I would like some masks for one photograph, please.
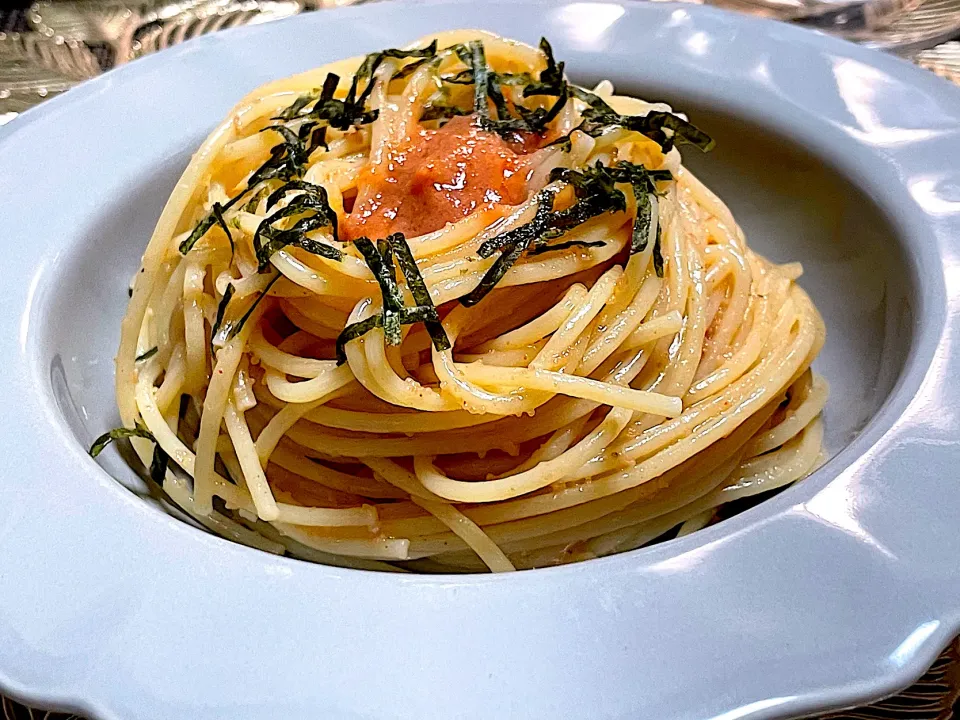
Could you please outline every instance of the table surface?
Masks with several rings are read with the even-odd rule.
[[[146,0],[44,0],[16,9],[0,9],[0,125],[28,108],[106,70],[190,38],[234,26],[277,19],[301,12],[354,4],[370,0],[177,0],[161,2]],[[947,79],[960,84],[960,42],[951,38],[960,38],[960,0],[924,0],[916,8],[873,37],[873,44],[894,51]],[[900,694],[879,703],[821,717],[825,720],[860,720],[906,718],[913,720],[949,720],[960,713],[960,639],[950,646],[917,684]],[[6,720],[83,720],[77,716],[29,708],[0,694],[0,715]],[[739,0],[708,0],[725,6]]]

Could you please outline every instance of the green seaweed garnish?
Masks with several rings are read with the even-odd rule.
[[[256,212],[263,197],[269,193],[268,189],[262,186],[245,205],[244,210],[249,213],[254,213]]]
[[[211,212],[207,217],[200,221],[191,233],[179,246],[179,250],[181,254],[187,254],[195,245],[217,222],[217,218],[215,214]]]
[[[152,433],[144,426],[137,421],[134,428],[121,427],[112,429],[98,437],[91,446],[89,453],[91,457],[95,458],[113,441],[135,437],[140,437],[156,442]]]
[[[554,190],[543,190],[538,197],[538,213],[531,222],[485,241],[477,252],[483,258],[489,257],[495,252],[512,245],[529,235],[530,241],[538,246],[558,237],[590,219],[606,212],[626,211],[626,200],[622,192],[615,187],[616,180],[607,173],[608,168],[599,164],[593,168],[586,168],[581,171],[559,168],[550,174],[550,183],[559,181],[572,185],[578,201],[562,211],[553,211]]]
[[[270,156],[249,178],[245,189],[224,204],[214,203],[211,213],[197,224],[191,234],[179,246],[180,253],[186,255],[204,235],[216,224],[220,225],[229,239],[232,253],[234,249],[234,240],[224,219],[223,214],[256,188],[256,192],[245,206],[245,211],[254,212],[267,189],[262,183],[274,180],[290,183],[300,181],[311,153],[320,147],[326,147],[326,127],[313,120],[306,120],[300,125],[298,133],[283,123],[277,123],[266,126],[260,132],[273,131],[281,135],[282,141],[271,148]],[[287,110],[294,110],[294,115],[308,104],[301,95]],[[282,114],[275,119],[289,119]]]
[[[260,303],[267,297],[268,293],[273,286],[281,277],[282,273],[278,272],[267,284],[258,296],[247,310],[236,323],[234,323],[227,336],[227,341],[236,336],[242,329],[249,318]]]
[[[353,242],[363,256],[380,288],[383,300],[382,323],[386,340],[391,345],[398,345],[401,341],[401,329],[400,314],[404,306],[403,299],[396,281],[395,272],[392,260],[392,249],[387,243],[379,243],[375,245],[369,238],[361,237]]]
[[[662,254],[661,235],[661,230],[658,224],[655,242],[652,253],[652,259],[656,275],[662,278],[664,274],[664,259]]]
[[[235,289],[232,284],[228,284],[218,306],[215,321],[211,329],[211,355],[215,355],[215,347],[221,347],[238,335],[247,321],[257,307],[267,295],[269,291],[282,275],[278,271],[265,286],[256,299],[237,321],[224,321],[226,310],[235,293]]]
[[[473,85],[474,81],[473,69],[468,67],[451,76],[441,76],[440,80],[444,83],[459,85]]]
[[[631,241],[631,255],[645,250],[649,239],[650,228],[653,220],[652,215],[652,204],[650,200],[650,195],[662,195],[656,183],[672,180],[672,174],[666,170],[650,170],[643,166],[621,160],[614,167],[604,169],[606,173],[617,182],[631,184],[637,206]]]
[[[367,124],[376,120],[379,114],[377,110],[367,111],[364,107],[362,102],[358,102],[355,98],[357,80],[355,76],[348,95],[345,99],[338,99],[333,96],[341,78],[330,72],[325,80],[321,93],[311,110],[307,113],[307,117],[320,121],[325,121],[332,127],[341,131],[345,131],[352,127]]]
[[[417,265],[413,254],[402,233],[395,233],[387,237],[387,243],[391,248],[416,304],[416,309],[422,311],[428,317],[423,321],[435,348],[441,351],[451,348],[449,340],[443,328],[428,289]]]
[[[228,283],[217,309],[216,317],[211,329],[211,355],[215,357],[215,347],[226,343],[229,326],[224,328],[223,323],[226,310],[235,292],[235,288],[232,283]],[[223,332],[220,331],[223,327]]]
[[[300,247],[308,252],[337,261],[342,260],[342,252],[336,247],[307,238],[306,233],[324,227],[330,227],[334,240],[338,239],[338,216],[330,205],[325,187],[295,179],[269,195],[266,205],[269,212],[288,192],[301,191],[298,195],[284,207],[275,212],[260,223],[253,238],[253,244],[259,264],[259,272],[266,272],[273,254],[289,245]],[[274,225],[281,220],[300,215],[291,227],[280,230]]]
[[[604,242],[573,240],[553,244],[549,243],[589,220],[605,213],[623,212],[627,209],[626,198],[616,184],[630,184],[638,206],[632,234],[630,253],[642,252],[646,247],[652,221],[652,204],[648,196],[659,193],[656,183],[672,179],[668,170],[652,171],[634,163],[621,162],[611,168],[598,163],[593,167],[587,167],[581,171],[559,168],[550,173],[550,182],[563,182],[573,187],[577,201],[565,210],[553,211],[555,190],[546,189],[537,196],[538,210],[530,222],[485,241],[477,251],[481,258],[488,258],[497,252],[501,254],[472,291],[458,300],[468,308],[480,302],[500,281],[525,252],[533,255],[579,247],[601,247]],[[663,265],[659,247],[659,225],[654,252],[654,269],[662,277]]]
[[[476,288],[458,300],[463,306],[470,307],[478,303],[490,292],[534,241],[545,232],[545,226],[551,213],[555,197],[553,192],[543,190],[538,196],[538,207],[534,218],[531,222],[514,229],[483,243],[479,250],[480,256],[486,258],[501,249],[501,254],[484,275]]]
[[[231,250],[231,257],[235,252],[235,243],[231,232],[224,219],[223,212],[223,208],[219,202],[214,202],[212,206],[212,214],[214,217],[216,222],[227,236]]]
[[[154,346],[147,350],[135,358],[135,362],[139,362],[144,361],[152,357],[157,354],[158,350],[158,346]]]
[[[159,444],[155,444],[154,450],[149,470],[149,477],[158,485],[162,487],[166,474],[169,462],[169,457],[165,451],[161,448]]]
[[[448,120],[454,117],[461,116],[467,116],[472,114],[472,109],[463,109],[453,105],[445,105],[437,103],[433,103],[425,108],[420,117],[420,122],[427,122],[435,120]]]
[[[247,185],[253,186],[270,179],[277,179],[288,181],[301,177],[304,170],[304,166],[311,152],[305,139],[285,125],[281,124],[273,124],[262,128],[260,132],[274,131],[282,137],[282,142],[272,148],[271,153],[271,158],[262,165],[251,177]]]
[[[479,41],[471,41],[465,46],[459,46],[455,49],[462,62],[471,70],[474,88],[473,108],[480,128],[500,134],[513,134],[530,129],[524,118],[510,116],[509,107],[504,99],[497,75],[490,70],[487,63],[483,44]],[[494,107],[494,113],[491,113],[491,101]]]
[[[569,97],[567,85],[562,76],[563,64],[556,64],[553,60],[551,50],[548,56],[548,66],[535,82],[528,73],[497,73],[488,66],[483,45],[481,41],[472,41],[464,45],[457,45],[452,48],[467,67],[454,75],[440,78],[443,83],[474,85],[473,110],[481,128],[506,136],[515,135],[520,132],[542,133],[548,124],[561,112]],[[552,95],[558,98],[549,108],[539,108],[530,109],[518,104],[511,106],[504,97],[502,86],[523,87],[523,96],[542,95]],[[542,45],[549,49],[549,43],[542,39]]]
[[[638,132],[658,143],[663,152],[667,152],[676,145],[689,144],[705,152],[711,151],[716,143],[709,135],[676,114],[662,111],[652,111],[645,115],[623,115],[618,113],[599,96],[576,86],[568,85],[569,91],[572,96],[588,105],[582,114],[582,122],[567,134],[553,142],[558,143],[567,140],[573,132],[580,131],[592,137],[597,137],[610,128],[619,127]],[[671,135],[667,135],[663,130],[671,130]]]
[[[397,59],[417,59],[416,62],[408,64],[404,69],[408,74],[437,56],[437,42],[435,38],[427,47],[407,50],[392,48],[383,50],[377,53],[367,55],[355,76],[353,85],[355,85],[361,80],[367,80],[367,85],[356,101],[360,106],[365,104],[373,88],[372,78],[383,61],[388,58]]]
[[[395,233],[375,243],[363,236],[354,241],[379,285],[381,291],[383,308],[381,313],[349,325],[338,336],[336,346],[338,364],[346,361],[345,345],[377,327],[383,327],[386,341],[391,345],[399,345],[402,340],[401,326],[418,323],[424,323],[435,348],[441,351],[449,349],[451,344],[440,322],[438,313],[403,233]],[[396,265],[399,265],[415,303],[412,307],[405,305],[401,291],[396,279]]]
[[[533,256],[548,252],[565,250],[577,247],[586,248],[601,247],[607,244],[603,241],[593,241],[571,240],[560,243],[552,244],[544,244],[538,245],[530,249],[527,254]]]
[[[385,59],[418,59],[404,68],[405,74],[434,58],[437,52],[437,43],[435,39],[428,47],[406,50],[391,48],[367,55],[352,79],[346,95],[343,99],[334,98],[335,93],[341,78],[333,73],[328,74],[321,89],[317,92],[301,96],[277,118],[287,122],[302,120],[310,122],[326,122],[331,127],[344,131],[353,126],[360,126],[374,121],[378,116],[378,110],[366,110],[366,104],[374,87],[373,76]],[[360,91],[361,82],[366,83]]]
[[[315,90],[313,94],[306,94],[298,96],[294,102],[282,111],[279,115],[274,117],[275,120],[293,120],[299,117],[303,109],[312,102],[314,102],[319,94],[319,90]]]
[[[338,335],[336,342],[336,352],[338,365],[342,364],[347,361],[346,354],[346,345],[350,342],[358,338],[377,327],[382,327],[383,316],[378,314],[346,326],[342,332]]]
[[[678,144],[689,144],[707,153],[716,145],[712,138],[694,125],[674,114],[662,111],[652,111],[643,116],[623,115],[613,112],[607,112],[590,107],[583,111],[583,122],[576,128],[593,137],[597,137],[608,128],[617,126],[640,133],[660,145],[663,152],[667,152]],[[663,130],[670,130],[673,134],[667,135]]]
[[[517,109],[521,114],[525,121],[530,131],[536,133],[542,133],[550,122],[556,118],[566,105],[569,97],[566,84],[558,98],[552,106],[548,108],[537,108],[530,110],[518,105]]]
[[[564,77],[564,63],[555,61],[551,45],[544,36],[540,38],[539,48],[545,57],[547,66],[539,75],[537,82],[528,84],[524,89],[523,96],[527,97],[538,95],[561,96],[568,92],[568,85]]]

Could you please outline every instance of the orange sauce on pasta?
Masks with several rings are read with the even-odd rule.
[[[502,203],[514,205],[526,200],[527,162],[523,145],[508,142],[495,133],[481,130],[470,117],[454,117],[438,130],[420,129],[406,143],[388,152],[382,160],[363,172],[358,182],[359,191],[351,212],[345,217],[342,228],[344,238],[350,240],[363,236],[380,239],[393,232],[403,232],[408,238],[435,231],[480,209]]]

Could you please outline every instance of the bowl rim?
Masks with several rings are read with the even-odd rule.
[[[265,554],[197,533],[176,520],[151,516],[141,502],[105,475],[66,431],[36,360],[43,355],[43,317],[60,253],[45,245],[17,247],[14,258],[31,271],[0,290],[7,332],[0,340],[0,356],[10,364],[13,380],[0,385],[0,399],[19,406],[26,422],[2,428],[0,449],[29,468],[36,486],[52,489],[49,498],[0,486],[0,539],[22,531],[42,550],[66,535],[82,545],[110,537],[138,538],[178,557],[191,552],[189,562],[161,569],[166,581],[185,580],[199,572],[246,590],[251,576],[265,582],[255,595],[282,603],[287,620],[302,609],[303,599],[262,579],[281,576],[304,592],[318,583],[391,596],[401,607],[411,592],[450,626],[471,603],[508,607],[516,595],[532,599],[562,591],[585,612],[604,612],[589,592],[637,592],[641,602],[616,605],[595,621],[608,632],[657,617],[649,595],[711,587],[717,568],[703,562],[723,563],[733,551],[757,554],[768,536],[785,538],[852,571],[866,561],[877,564],[876,575],[917,590],[911,598],[890,594],[865,614],[858,629],[867,634],[879,619],[894,619],[891,632],[857,636],[861,657],[855,661],[805,655],[802,661],[830,665],[830,680],[814,673],[782,684],[791,689],[746,701],[735,695],[718,704],[714,717],[782,717],[850,704],[891,693],[915,680],[960,628],[959,584],[947,542],[934,549],[921,524],[896,532],[888,516],[874,517],[856,506],[844,517],[860,530],[846,528],[816,503],[844,491],[888,492],[870,512],[895,510],[906,487],[877,485],[878,467],[939,469],[944,480],[960,453],[945,445],[917,454],[928,434],[930,413],[944,415],[946,437],[956,436],[957,424],[948,409],[960,393],[948,380],[960,364],[960,342],[956,338],[960,277],[953,273],[949,240],[960,232],[958,211],[923,204],[910,184],[927,177],[948,196],[960,177],[950,166],[949,146],[960,151],[960,90],[904,61],[806,30],[698,6],[589,1],[494,0],[484,3],[498,24],[575,6],[615,14],[615,24],[647,29],[649,42],[658,41],[657,31],[736,37],[746,58],[771,60],[773,50],[800,61],[818,59],[826,67],[804,71],[807,88],[795,89],[782,81],[799,80],[779,66],[767,94],[747,99],[729,90],[760,87],[738,68],[726,79],[697,77],[706,62],[681,50],[673,77],[680,93],[728,113],[764,113],[769,128],[835,151],[838,169],[876,199],[914,251],[915,273],[921,278],[916,339],[896,388],[862,434],[805,483],[724,524],[667,544],[584,563],[509,576],[395,576],[311,565]],[[16,157],[18,144],[42,136],[59,117],[84,125],[80,111],[133,92],[136,82],[174,67],[215,67],[247,39],[305,34],[308,28],[339,24],[369,41],[375,32],[359,30],[375,14],[382,25],[429,23],[421,7],[452,18],[455,0],[402,1],[315,13],[199,38],[113,70],[25,113],[0,130],[0,158]],[[92,679],[84,656],[65,659],[62,639],[37,636],[38,617],[0,610],[0,667],[0,685],[24,699],[80,709],[96,717],[119,717],[130,692]],[[837,90],[838,68],[847,68],[875,94],[851,100],[864,115],[805,101],[800,90]],[[165,590],[145,577],[151,569],[143,548],[126,543],[113,548],[114,561],[142,571],[122,579],[124,592],[163,598]],[[0,542],[0,563],[6,584],[41,588],[51,583],[50,568],[27,563],[11,550],[24,544]],[[103,659],[108,648],[128,661],[164,654],[164,627],[140,628],[145,644],[123,651],[92,636],[81,637],[89,656]],[[25,637],[37,644],[36,652],[59,661],[57,681],[23,667]],[[98,599],[98,590],[75,581],[62,563],[72,560],[95,565],[79,551],[57,565],[79,608]],[[0,212],[31,226],[12,201],[16,172],[0,169]],[[705,608],[683,633],[707,644],[721,611]],[[775,629],[786,646],[802,627],[787,616],[801,606],[799,601],[776,615]],[[203,602],[203,587],[186,583],[169,594],[213,614],[215,605]],[[70,509],[85,502],[104,506],[94,534]],[[570,57],[599,52],[553,31],[550,39]],[[679,717],[692,702],[667,705],[668,692],[651,699],[659,717]],[[75,468],[79,483],[66,488],[51,483],[53,469]],[[557,655],[537,649],[529,659],[514,651],[503,656],[512,663],[555,661]],[[164,699],[149,696],[141,707],[148,716],[164,716]],[[770,584],[788,583],[790,568],[768,569]],[[902,99],[908,98],[934,113],[918,120]],[[902,549],[910,542],[924,544],[925,563]],[[222,701],[240,688],[239,678],[217,690]],[[768,648],[769,644],[743,642],[745,655]],[[614,39],[610,58],[632,52]],[[684,685],[711,664],[691,668]],[[575,703],[589,696],[570,691],[567,697]],[[337,707],[346,716],[364,705]],[[394,642],[412,637],[397,629]],[[28,522],[41,509],[44,522]],[[418,35],[390,29],[387,35]],[[770,105],[771,91],[783,104]],[[448,679],[463,678],[451,668]]]

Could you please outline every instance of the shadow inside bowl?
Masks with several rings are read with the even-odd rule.
[[[121,196],[108,199],[100,216],[91,223],[92,231],[72,245],[70,254],[61,265],[48,315],[41,330],[49,353],[48,370],[52,393],[67,425],[85,450],[103,432],[120,424],[114,389],[114,359],[119,342],[120,324],[129,299],[129,286],[164,205],[193,152],[190,148],[171,158]],[[148,488],[140,476],[139,460],[121,444],[99,455],[98,461],[117,480],[136,493],[147,496]]]

